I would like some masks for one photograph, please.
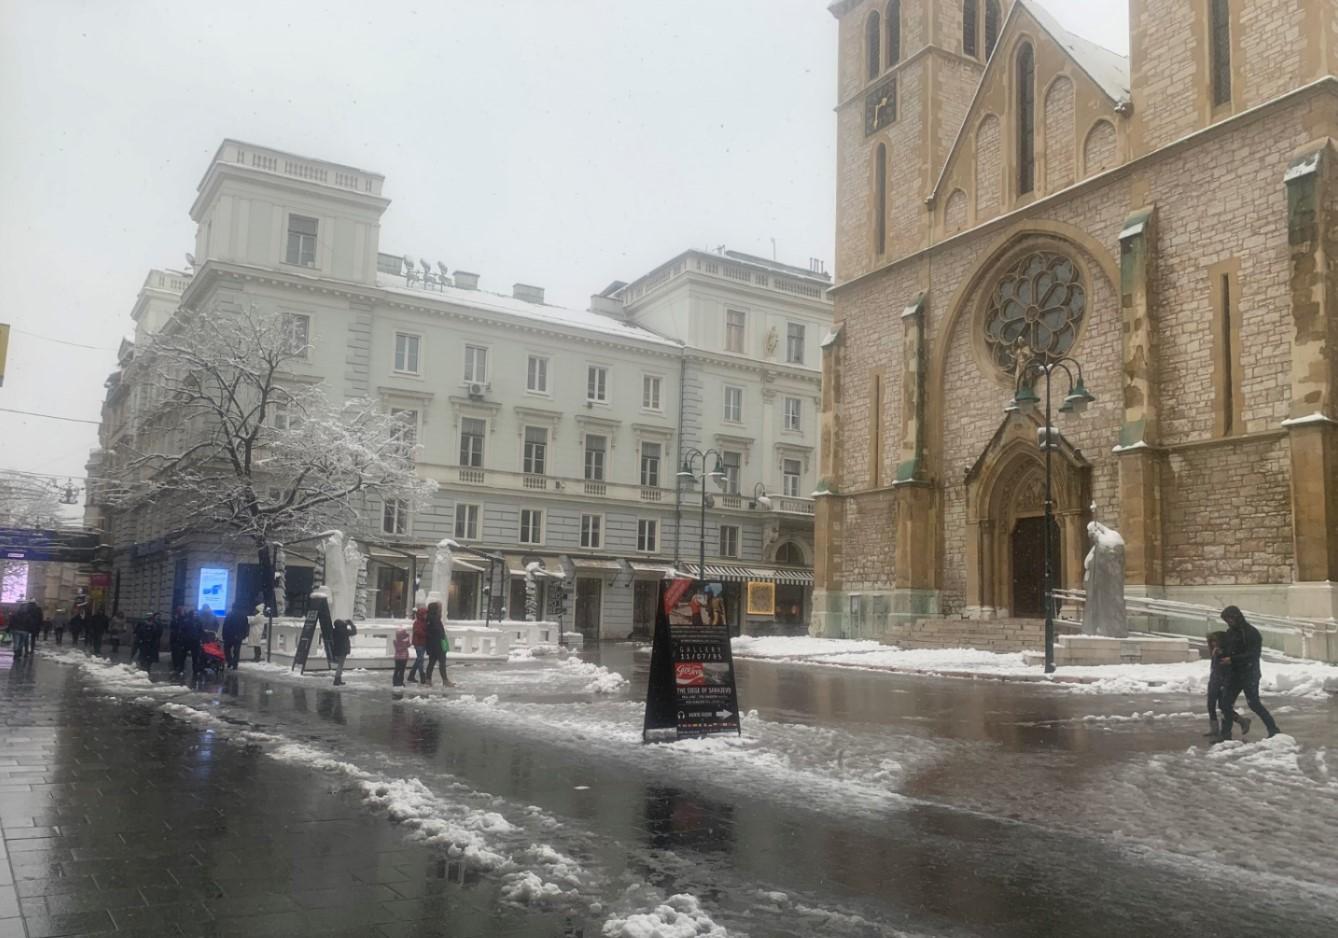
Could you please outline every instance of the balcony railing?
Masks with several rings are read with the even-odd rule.
[[[486,481],[486,475],[483,469],[465,467],[461,466],[458,470],[458,481],[468,484],[483,485]]]

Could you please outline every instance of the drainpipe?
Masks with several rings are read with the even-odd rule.
[[[687,364],[686,348],[684,344],[680,352],[680,399],[678,413],[678,443],[679,449],[675,465],[671,467],[675,481],[675,531],[674,568],[678,570],[681,560],[682,495],[681,483],[678,477],[678,470],[682,463],[683,455],[684,413],[686,392],[685,383]]]

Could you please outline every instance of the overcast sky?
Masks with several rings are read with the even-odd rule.
[[[381,247],[481,273],[483,288],[506,292],[515,280],[546,286],[550,302],[578,306],[613,279],[631,280],[686,248],[721,245],[769,256],[800,264],[815,256],[831,265],[834,222],[835,23],[821,0],[428,0],[417,3],[129,0],[0,0],[0,267],[6,300],[0,319],[15,326],[0,407],[96,421],[117,342],[132,329],[128,313],[149,267],[182,265],[194,238],[188,211],[197,185],[221,139],[231,137],[381,172],[392,203],[383,220]],[[0,468],[80,477],[97,428],[0,411]],[[1126,0],[1044,0],[1069,28],[1119,51],[1127,51]]]

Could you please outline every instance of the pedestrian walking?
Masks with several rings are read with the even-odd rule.
[[[401,625],[397,630],[394,636],[394,670],[392,684],[394,688],[402,688],[405,683],[405,673],[408,661],[412,637],[411,631],[409,627]]]
[[[427,606],[420,605],[416,608],[411,633],[411,640],[415,656],[415,660],[408,676],[408,683],[419,683],[424,674],[424,660],[427,643]]]
[[[160,615],[155,612],[146,619],[137,624],[135,638],[135,659],[144,671],[151,673],[152,667],[159,659],[163,628]]]
[[[28,643],[28,654],[31,655],[35,649],[39,635],[43,627],[44,616],[40,605],[35,602],[30,602],[28,625],[29,638]]]
[[[118,609],[111,617],[108,632],[108,636],[111,647],[111,655],[114,659],[119,657],[119,649],[126,634],[127,624],[126,616]]]
[[[52,616],[44,613],[41,629],[41,639],[43,643],[49,641],[49,637],[52,626]]]
[[[202,672],[204,661],[203,657],[202,644],[213,639],[217,635],[218,627],[218,621],[210,606],[206,605],[192,615],[192,622],[190,652],[192,663],[192,673],[193,679]]]
[[[1210,721],[1210,731],[1204,735],[1216,739],[1221,737],[1223,724],[1227,727],[1229,736],[1231,723],[1239,723],[1243,735],[1248,733],[1250,721],[1241,717],[1233,710],[1227,698],[1232,681],[1230,664],[1224,662],[1227,632],[1218,630],[1206,635],[1210,659],[1210,676],[1207,693],[1207,708]]]
[[[335,666],[335,674],[333,684],[337,686],[343,685],[342,675],[346,661],[351,651],[351,639],[356,633],[356,627],[352,621],[341,619],[337,619],[333,622],[331,650]]]
[[[262,655],[262,643],[267,639],[267,623],[264,604],[259,604],[255,606],[253,614],[248,618],[249,631],[247,641],[252,647],[254,662],[260,662]]]
[[[87,629],[94,654],[100,655],[104,636],[110,625],[110,621],[105,612],[105,607],[99,606],[97,610],[89,620]]]
[[[222,639],[227,669],[234,670],[238,669],[241,648],[249,633],[250,625],[243,602],[237,601],[222,623]]]
[[[63,644],[63,637],[69,622],[69,617],[65,609],[62,607],[57,609],[57,611],[52,621],[53,629],[55,633],[55,639],[58,646]]]
[[[169,630],[169,646],[173,676],[184,677],[185,659],[191,648],[191,636],[194,628],[193,615],[185,606],[177,608],[170,623]]]
[[[1258,630],[1247,621],[1239,608],[1233,605],[1222,610],[1221,617],[1228,624],[1224,662],[1230,665],[1232,682],[1228,697],[1228,709],[1234,709],[1236,699],[1243,691],[1250,709],[1262,720],[1270,738],[1278,734],[1279,730],[1272,716],[1259,699],[1259,685],[1261,677],[1260,663],[1262,648],[1262,637]],[[1221,740],[1225,741],[1231,739],[1231,727],[1228,723],[1223,729]]]
[[[28,603],[22,603],[10,616],[8,622],[8,630],[10,634],[12,643],[14,660],[19,661],[29,653],[30,632],[29,623],[31,616],[30,607],[34,604]]]
[[[443,685],[449,686],[446,670],[446,660],[447,638],[442,617],[442,607],[440,602],[429,603],[427,612],[426,645],[426,653],[428,657],[428,663],[423,682],[424,686],[431,686],[434,669],[439,669]]]
[[[69,629],[72,642],[73,645],[79,645],[88,627],[88,620],[86,611],[87,607],[83,605],[75,607],[75,613],[69,623]]]

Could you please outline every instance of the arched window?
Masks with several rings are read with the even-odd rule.
[[[985,56],[987,60],[992,55],[998,40],[1000,25],[1000,6],[998,0],[986,0],[985,15]]]
[[[804,556],[800,548],[794,542],[786,542],[779,546],[776,552],[775,563],[780,565],[801,566],[805,564]]]
[[[873,80],[880,74],[881,68],[880,51],[882,38],[881,33],[881,23],[879,13],[875,11],[870,14],[866,27],[867,80]]]
[[[880,256],[884,254],[886,250],[887,181],[887,159],[886,148],[884,144],[878,144],[875,153],[876,164],[875,171],[875,241],[876,253]]]
[[[901,53],[901,21],[900,0],[890,0],[886,11],[887,27],[887,63],[889,67],[896,65],[900,61]]]
[[[964,0],[963,9],[963,54],[974,57],[977,55],[977,42],[978,0]]]
[[[1230,53],[1230,17],[1229,0],[1209,0],[1210,32],[1211,55],[1210,53],[1213,102],[1215,107],[1230,103],[1232,94],[1232,83]]]
[[[1017,58],[1017,121],[1018,143],[1018,194],[1023,195],[1033,191],[1035,179],[1035,80],[1034,53],[1030,43],[1022,43]]]

